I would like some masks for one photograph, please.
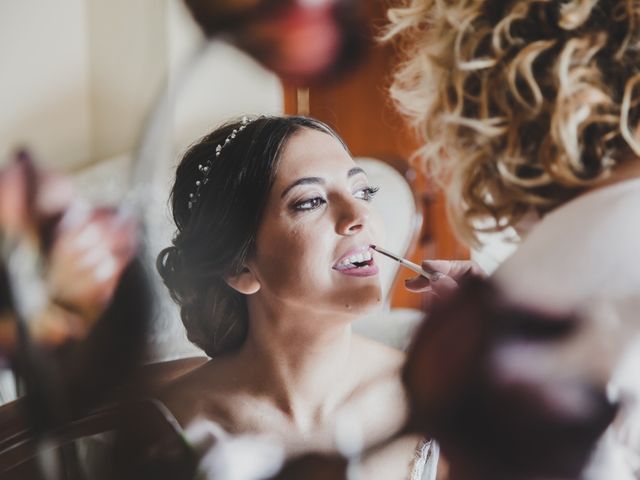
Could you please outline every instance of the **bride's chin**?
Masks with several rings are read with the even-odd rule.
[[[382,307],[383,302],[382,293],[379,285],[373,285],[364,287],[353,293],[344,301],[345,310],[356,315],[365,315],[375,311]]]

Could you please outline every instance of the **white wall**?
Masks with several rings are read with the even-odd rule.
[[[85,3],[81,0],[69,0],[50,2],[35,0],[1,0],[0,5],[0,164],[18,145],[27,145],[44,162],[65,167],[85,160],[90,155],[91,139],[89,71],[87,67],[87,49],[88,39]]]
[[[0,8],[0,163],[18,146],[23,144],[35,151],[44,163],[68,170],[87,164],[130,153],[136,144],[144,121],[166,79],[175,79],[188,54],[203,38],[180,0],[60,0],[53,2],[30,0],[1,0]],[[226,118],[244,113],[277,113],[282,111],[282,90],[278,79],[241,53],[226,45],[217,43],[206,52],[192,71],[179,97],[171,121],[173,131],[171,135],[179,149]]]
[[[162,88],[168,67],[168,34],[167,30],[168,0],[87,0],[86,22],[88,26],[87,63],[91,85],[90,106],[92,125],[92,159],[100,159],[128,152],[136,143],[148,111]]]
[[[259,113],[268,113],[277,114],[283,112],[283,96],[282,87],[278,78],[266,70],[245,54],[223,42],[213,42],[193,66],[181,90],[177,101],[174,122],[174,139],[179,149],[192,142],[195,136],[203,135],[228,118],[244,114]],[[171,68],[171,80],[175,80],[189,54],[202,40],[202,35],[181,2],[171,1],[169,7],[169,60]]]

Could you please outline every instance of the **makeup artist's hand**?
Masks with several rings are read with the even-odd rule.
[[[435,277],[433,282],[422,276],[417,276],[405,281],[405,285],[408,290],[415,292],[424,293],[427,298],[427,303],[435,297],[448,296],[457,291],[459,282],[471,276],[483,278],[487,276],[486,274],[477,263],[471,260],[424,260],[421,265],[424,270],[434,273]]]

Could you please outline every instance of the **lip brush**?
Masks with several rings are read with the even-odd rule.
[[[442,274],[439,272],[429,272],[423,269],[418,265],[402,257],[392,253],[376,245],[369,245],[372,249],[396,261],[405,267],[422,276],[426,278],[431,281],[435,281],[442,277]]]

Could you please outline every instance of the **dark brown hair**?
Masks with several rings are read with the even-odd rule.
[[[253,250],[264,207],[276,176],[280,157],[286,143],[295,133],[305,128],[321,131],[341,140],[328,126],[316,120],[298,116],[262,116],[252,120],[222,150],[220,156],[215,156],[216,149],[233,131],[241,126],[240,120],[230,122],[213,131],[189,148],[178,167],[170,199],[177,232],[170,246],[161,251],[157,259],[157,268],[172,296],[181,309],[181,317],[189,339],[211,356],[231,351],[239,347],[245,339],[248,327],[248,317],[245,296],[226,285],[225,276],[240,272],[247,258]],[[204,165],[213,158],[207,182],[199,191],[200,195],[193,207],[189,208],[189,195],[195,191],[196,181],[203,177],[198,165]]]

